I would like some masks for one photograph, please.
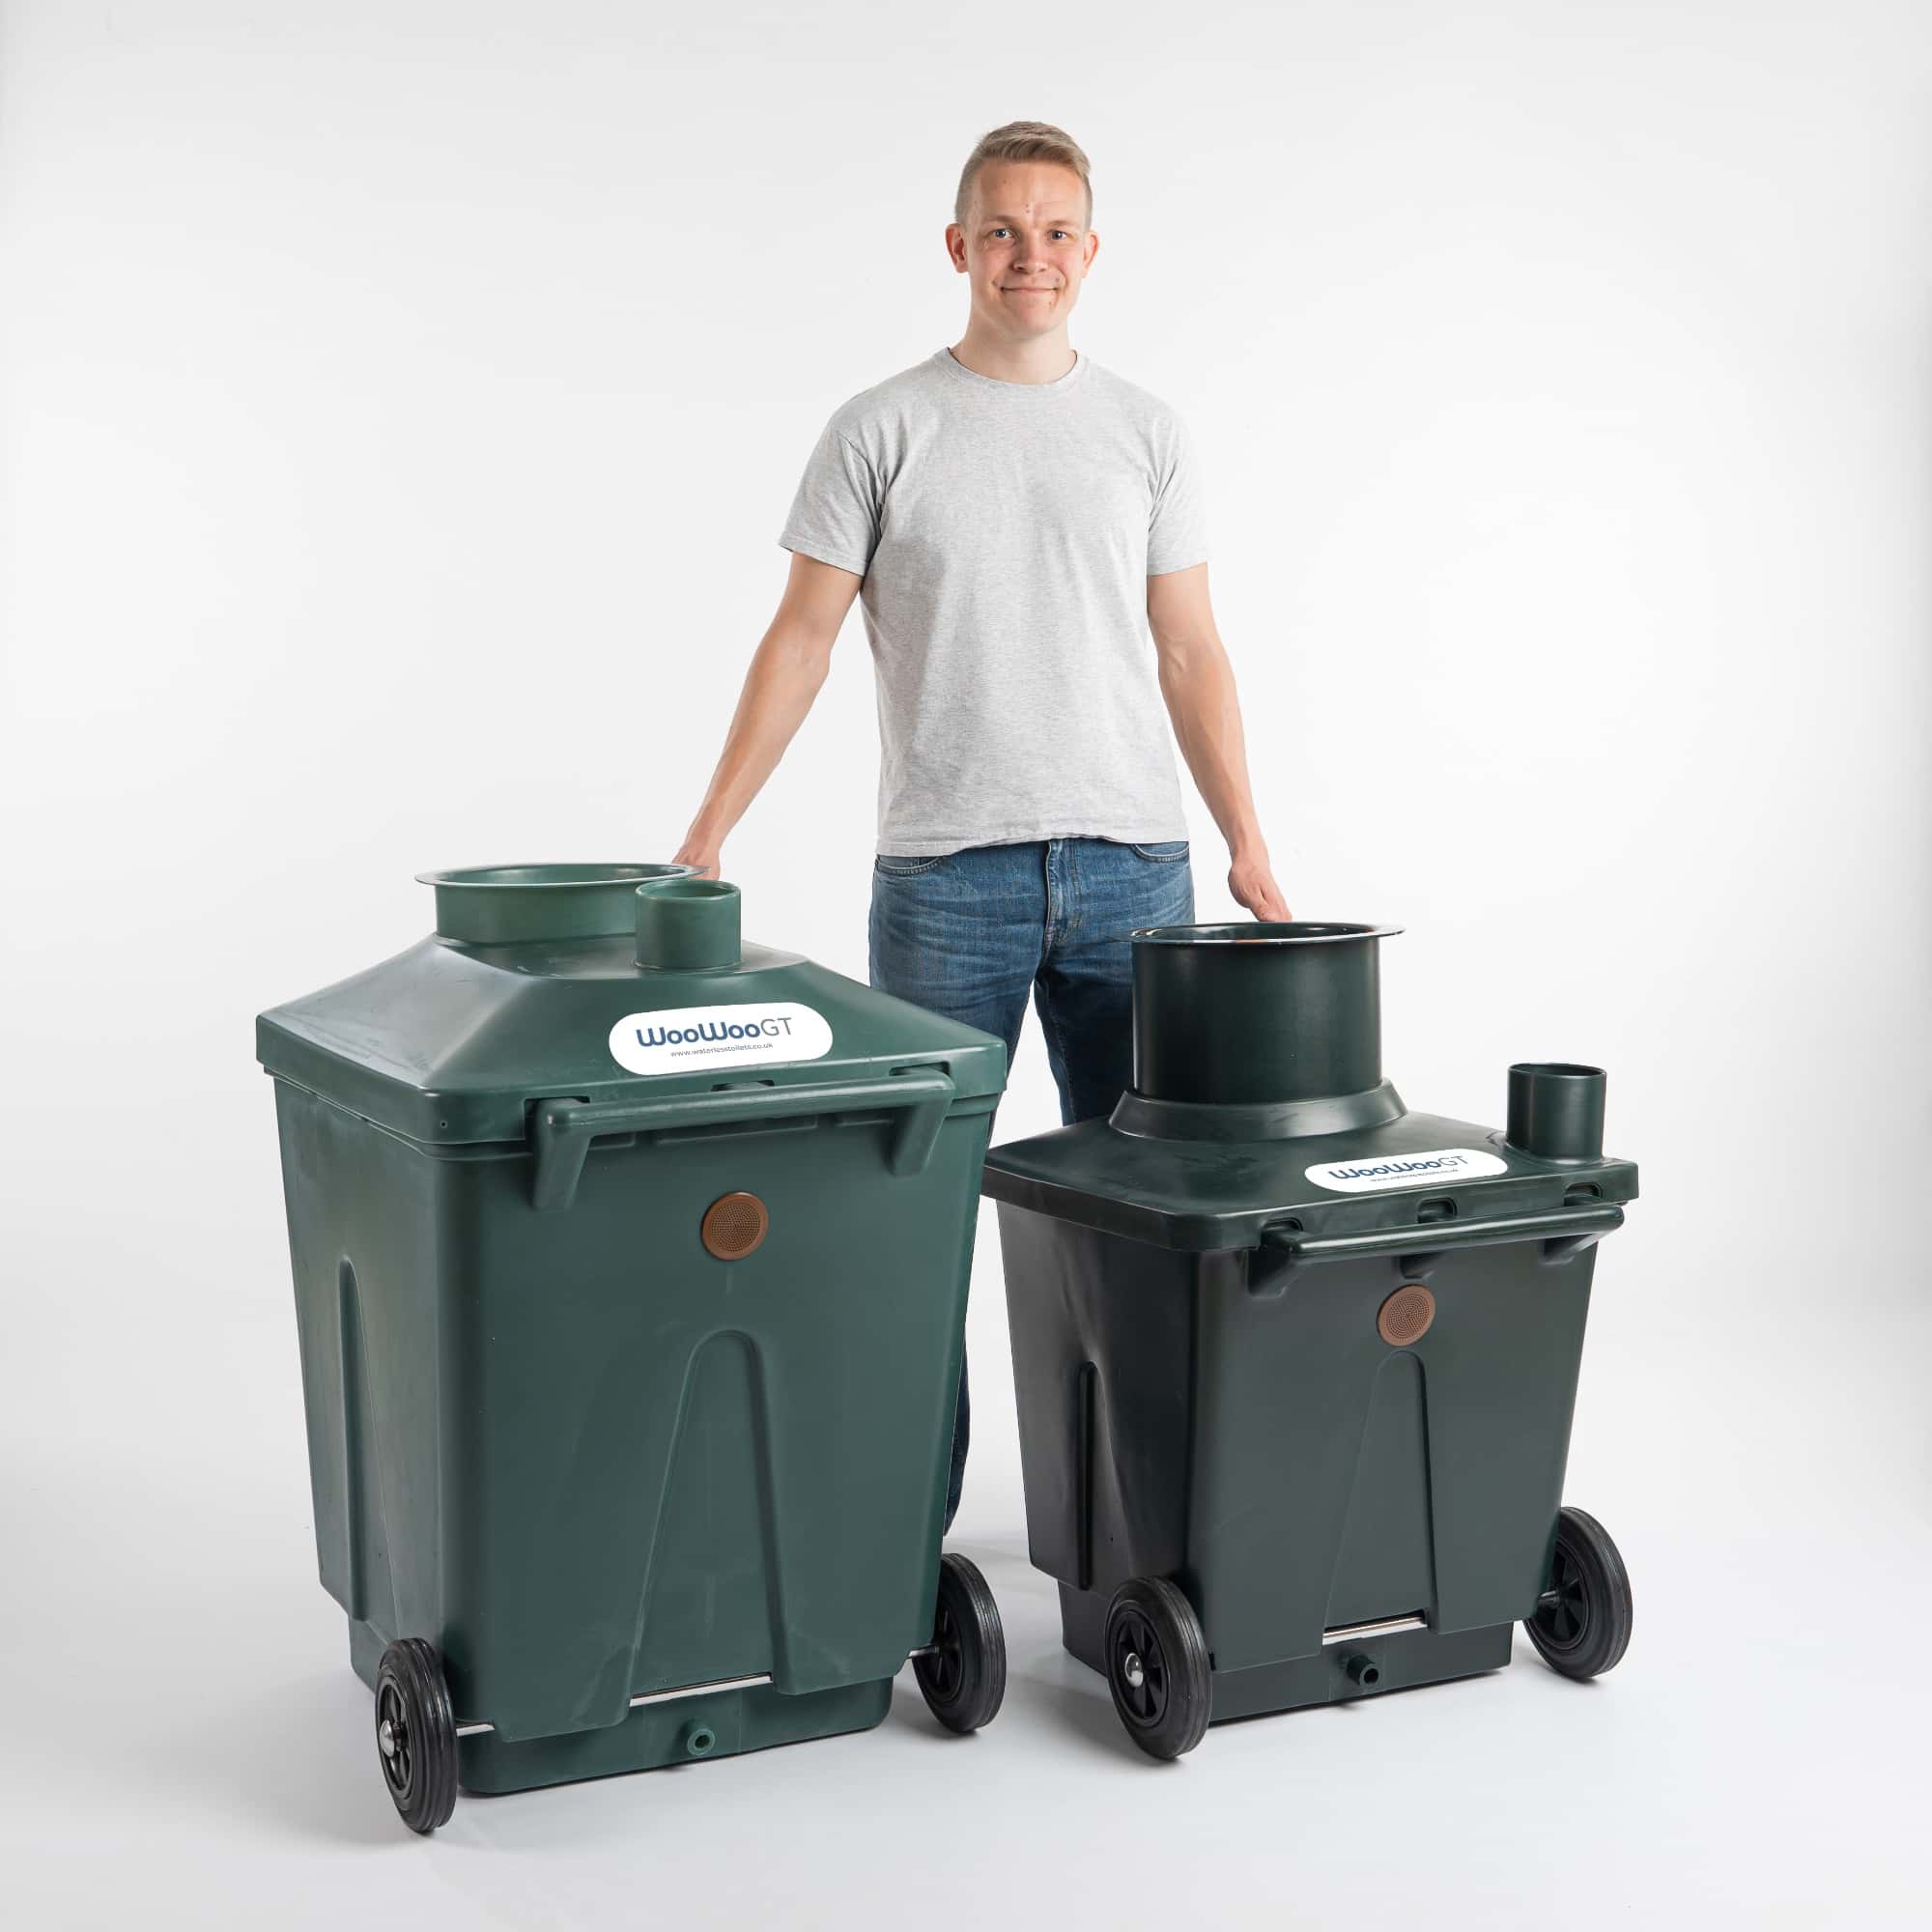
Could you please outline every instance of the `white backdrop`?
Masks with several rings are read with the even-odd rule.
[[[982,18],[856,0],[826,6],[13,4],[0,30],[0,637],[4,637],[6,1185],[0,1889],[32,1922],[471,1923],[905,1923],[922,1914],[1325,1923],[1908,1922],[1926,1706],[1915,1629],[1928,1590],[1924,1250],[1931,26],[1917,0],[1054,5]],[[1297,913],[1406,923],[1384,952],[1387,1067],[1413,1106],[1498,1122],[1510,1059],[1578,1058],[1608,1066],[1612,1147],[1641,1162],[1645,1195],[1602,1258],[1569,1488],[1623,1543],[1638,1591],[1637,1639],[1616,1675],[1579,1691],[1536,1665],[1373,1706],[1230,1726],[1166,1772],[1121,1741],[1100,1682],[1059,1654],[1050,1584],[1026,1567],[995,1226],[984,1211],[972,1316],[978,1441],[956,1542],[985,1564],[1008,1611],[1014,1677],[999,1725],[943,1749],[906,1683],[882,1732],[709,1768],[460,1807],[428,1846],[393,1822],[335,1610],[316,1586],[270,1089],[251,1062],[252,1014],[402,949],[431,923],[419,868],[517,859],[668,858],[695,810],[786,563],[774,539],[813,434],[839,400],[959,337],[966,304],[940,236],[970,142],[1017,115],[1063,122],[1093,155],[1100,248],[1073,340],[1186,413],[1208,465],[1217,611],[1239,673],[1262,818]],[[869,665],[856,619],[799,742],[724,852],[750,933],[864,979],[875,744]],[[999,1122],[1003,1139],[1058,1120],[1032,1021]],[[1211,821],[1191,796],[1199,916],[1231,908]]]

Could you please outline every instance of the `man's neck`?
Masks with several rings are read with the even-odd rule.
[[[962,340],[951,352],[965,368],[993,380],[1036,385],[1055,381],[1070,372],[1076,359],[1064,326],[1044,335],[1016,342],[995,336],[980,328],[977,320],[971,321]]]

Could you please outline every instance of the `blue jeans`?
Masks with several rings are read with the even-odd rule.
[[[1030,994],[1037,1011],[1065,1124],[1108,1114],[1131,1081],[1131,946],[1127,935],[1135,928],[1193,921],[1193,895],[1187,840],[1134,845],[1092,837],[964,848],[939,857],[875,857],[869,922],[869,975],[871,986],[1004,1039],[1010,1072]],[[970,1432],[970,1393],[962,1355],[946,1518],[949,1528],[957,1508]]]

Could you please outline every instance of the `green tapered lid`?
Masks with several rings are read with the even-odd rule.
[[[530,1102],[554,1096],[600,1100],[702,1093],[753,1083],[781,1087],[875,1078],[903,1066],[943,1066],[958,1099],[985,1101],[1004,1088],[1005,1043],[784,951],[737,940],[738,889],[696,878],[689,866],[627,865],[494,867],[421,875],[436,888],[439,930],[391,959],[257,1018],[257,1055],[266,1069],[414,1141],[449,1144],[525,1141]]]

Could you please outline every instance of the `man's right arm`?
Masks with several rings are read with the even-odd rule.
[[[723,842],[774,771],[824,682],[836,639],[863,581],[860,576],[795,552],[781,602],[751,663],[725,742],[702,804],[674,860],[696,866],[707,876],[718,876]]]

